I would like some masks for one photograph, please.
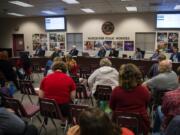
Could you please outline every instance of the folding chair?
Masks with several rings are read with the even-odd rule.
[[[82,101],[86,101],[84,100],[89,101],[89,99],[93,107],[94,103],[93,105],[93,101],[92,97],[91,92],[88,93],[85,86],[81,84],[77,84],[76,87],[76,99],[80,101],[77,102],[82,103]]]
[[[32,99],[31,96],[33,95],[34,96],[38,96],[37,93],[36,93],[34,88],[32,84],[32,81],[22,80],[20,80],[19,83],[21,94],[23,94],[21,98],[21,102],[23,102],[24,96],[27,95],[28,97],[28,98],[32,104],[34,104]]]
[[[34,120],[32,119],[35,115],[37,117],[41,124],[41,120],[40,117],[36,114],[38,113],[40,109],[39,106],[30,104],[22,105],[20,101],[16,99],[7,97],[5,97],[5,107],[10,108],[15,111],[15,113],[20,117],[22,117],[27,118],[32,120],[30,121]]]
[[[138,114],[125,112],[115,111],[114,110],[112,117],[112,121],[118,126],[122,127],[126,127],[132,130],[136,135],[140,134],[140,129],[139,131],[140,125],[140,117],[142,117]]]
[[[91,73],[91,68],[87,67],[89,68],[86,67],[82,67],[84,68],[80,68],[80,76],[81,78],[88,79]]]
[[[40,108],[40,112],[41,114],[44,118],[43,122],[42,122],[39,134],[41,134],[42,128],[46,129],[44,130],[47,131],[45,125],[49,124],[48,123],[48,119],[49,117],[55,127],[56,129],[56,135],[57,133],[57,126],[54,120],[55,119],[61,120],[64,124],[65,122],[64,134],[67,130],[68,126],[68,118],[63,117],[60,109],[58,105],[54,99],[40,98],[39,100]]]
[[[94,94],[95,98],[100,101],[103,101],[101,100],[105,101],[109,101],[112,90],[111,86],[105,85],[97,85],[96,88],[96,92]]]
[[[39,64],[34,64],[32,68],[33,76],[36,74],[37,75],[39,80],[41,79],[40,76],[40,74],[44,73],[43,72],[42,68],[43,69]]]
[[[79,116],[82,111],[87,109],[89,107],[86,105],[81,105],[71,104],[70,107],[71,105],[71,110],[72,124],[73,126],[79,124]]]

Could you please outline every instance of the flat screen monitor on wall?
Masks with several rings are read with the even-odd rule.
[[[180,13],[157,13],[156,18],[156,28],[159,29],[180,29]]]
[[[46,17],[45,20],[45,27],[46,31],[66,31],[66,18],[62,16],[60,17]]]

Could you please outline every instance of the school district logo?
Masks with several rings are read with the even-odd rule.
[[[111,22],[105,22],[102,26],[102,31],[104,34],[109,35],[113,33],[114,29],[114,24]]]

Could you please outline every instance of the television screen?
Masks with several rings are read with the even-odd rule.
[[[45,20],[45,27],[47,31],[53,31],[53,30],[57,31],[57,30],[61,31],[65,31],[66,29],[66,22],[65,17],[46,17]]]
[[[162,29],[160,28],[164,29],[162,28],[167,29],[173,29],[180,28],[180,13],[160,13],[156,15],[156,28],[159,28]]]

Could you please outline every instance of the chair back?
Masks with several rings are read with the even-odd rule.
[[[111,92],[112,94],[112,90],[111,86],[105,85],[97,85],[95,94],[94,95],[97,100],[104,100],[108,101],[110,98]]]
[[[77,84],[76,87],[76,99],[88,99],[88,95],[86,89],[86,87],[85,86],[81,84]]]
[[[33,95],[37,95],[34,88],[32,84],[32,81],[24,80],[20,80],[19,82],[20,90],[22,94]]]
[[[166,92],[173,91],[171,90],[154,90],[153,97],[153,101],[154,103],[152,104],[159,106],[157,105],[161,105],[162,104],[163,96],[164,96]]]
[[[55,100],[54,99],[40,98],[39,100],[40,108],[40,112],[42,116],[51,118],[55,119],[59,119],[63,121],[65,121],[64,117],[63,117],[59,107]]]
[[[38,64],[34,64],[32,67],[33,74],[34,73],[42,73],[42,67]]]
[[[73,104],[69,105],[71,106],[71,111],[72,121],[72,125],[76,125],[79,124],[79,118],[80,114],[82,111],[87,109],[89,107],[86,105],[80,105]]]
[[[27,114],[24,108],[20,102],[19,100],[13,98],[5,97],[5,104],[4,102],[5,106],[5,107],[10,108],[15,111],[16,114],[20,117],[26,117],[27,115]]]
[[[137,134],[141,131],[139,131],[140,123],[140,116],[139,114],[124,112],[117,111],[113,112],[113,114],[112,119],[114,123],[118,126],[122,127],[126,127],[132,130],[132,132],[133,130],[135,134]]]
[[[81,67],[80,70],[80,77],[86,79],[88,79],[91,73],[91,68],[87,67]]]

